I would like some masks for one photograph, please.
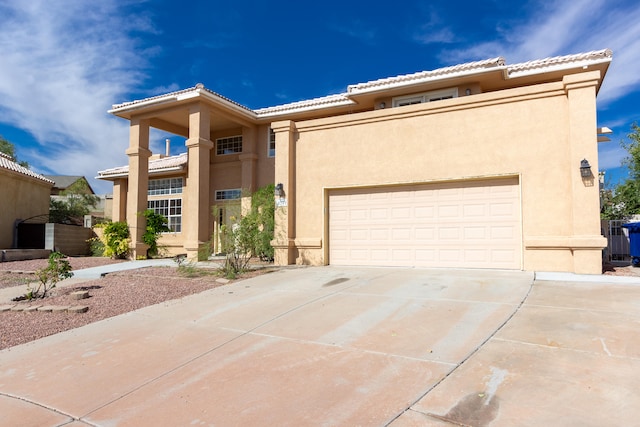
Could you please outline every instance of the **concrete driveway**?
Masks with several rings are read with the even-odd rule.
[[[535,281],[532,273],[499,271],[321,267],[283,270],[121,316],[0,352],[0,425],[36,426],[394,426],[633,425],[640,416],[640,393],[636,392],[640,378],[640,285]]]

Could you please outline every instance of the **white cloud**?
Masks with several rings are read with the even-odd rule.
[[[421,44],[446,43],[450,43],[454,42],[456,38],[453,31],[450,28],[443,24],[443,21],[433,7],[434,6],[427,6],[425,13],[428,17],[427,21],[420,25],[419,29],[414,32],[412,36],[413,40]]]
[[[355,19],[347,25],[341,24],[332,24],[328,27],[334,31],[341,33],[353,38],[357,39],[366,44],[372,44],[376,37],[377,31],[373,27],[359,19]]]
[[[571,2],[559,1],[541,4],[539,12],[531,17],[526,24],[506,29],[502,27],[496,30],[498,37],[495,41],[486,41],[460,49],[442,50],[441,59],[448,63],[456,63],[504,55],[508,63],[514,63],[553,56],[610,48],[614,53],[614,58],[599,96],[599,101],[602,106],[626,93],[631,89],[638,90],[640,82],[640,74],[637,70],[640,59],[640,4],[631,1],[614,3],[603,0],[576,0]]]
[[[53,2],[46,0],[31,0],[27,2],[0,1],[0,16],[4,16],[0,28],[0,112],[0,118],[5,124],[26,130],[34,136],[40,146],[25,150],[22,146],[20,152],[36,169],[57,174],[84,175],[89,179],[93,178],[98,170],[126,163],[124,152],[128,139],[128,125],[126,121],[114,118],[106,113],[114,102],[120,102],[123,96],[145,78],[144,70],[146,63],[143,54],[153,54],[153,51],[144,51],[129,34],[133,31],[142,32],[154,32],[151,22],[139,13],[122,17],[123,3],[109,0],[88,3],[82,0],[64,0]],[[109,191],[109,184],[92,181],[92,186],[100,191]]]
[[[602,109],[624,96],[640,90],[640,74],[637,69],[640,62],[640,4],[634,1],[618,2],[609,2],[605,0],[576,0],[569,2],[559,1],[541,3],[538,13],[530,17],[527,23],[514,27],[505,27],[498,23],[500,27],[496,29],[497,39],[489,42],[485,41],[460,49],[442,50],[441,59],[447,63],[457,63],[499,56],[505,57],[508,63],[514,63],[553,56],[584,52],[608,48],[613,50],[613,59],[598,97],[598,107]],[[617,125],[616,133],[611,142],[599,145],[599,166],[601,170],[619,167],[627,152],[619,146],[619,140],[623,139],[629,124],[634,118],[630,118],[628,114],[637,112],[621,111],[622,116],[615,119],[617,123],[610,122],[603,124],[613,128]]]

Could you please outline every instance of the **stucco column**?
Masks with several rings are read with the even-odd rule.
[[[258,156],[256,153],[256,129],[253,127],[243,127],[243,153],[238,157],[241,162],[241,186],[242,190],[241,207],[241,212],[243,216],[250,210],[251,204],[251,195],[256,189],[256,168]]]
[[[149,150],[149,120],[132,119],[130,125],[130,144],[126,152],[129,157],[129,177],[128,194],[126,198],[126,220],[129,226],[131,236],[130,253],[131,258],[135,259],[139,256],[146,256],[146,252],[148,247],[142,240],[146,225],[145,217],[139,214],[147,209],[148,177],[148,160],[151,154]]]
[[[116,222],[118,221],[122,221],[126,219],[127,197],[128,182],[125,178],[121,178],[115,180],[113,184],[113,196],[112,217],[112,221]]]
[[[566,76],[563,80],[568,102],[569,139],[570,153],[569,157],[572,189],[572,205],[571,244],[574,257],[574,272],[586,274],[601,274],[601,249],[606,246],[606,239],[601,236],[600,223],[600,209],[598,171],[596,100],[596,86],[600,80],[600,75],[598,71]],[[591,166],[592,177],[587,178],[581,176],[580,165],[582,159],[587,159]]]
[[[182,228],[184,235],[184,247],[189,259],[197,259],[199,250],[203,243],[209,240],[210,225],[209,227],[211,206],[210,197],[210,157],[213,144],[210,138],[210,109],[203,104],[196,104],[189,109],[189,137],[185,144],[188,150],[188,171],[185,192],[183,196],[182,223]]]
[[[275,134],[276,142],[275,175],[275,185],[282,184],[284,191],[284,198],[276,197],[275,226],[274,239],[271,243],[274,248],[274,265],[287,265],[294,264],[296,259],[295,236],[295,132],[295,124],[292,120],[272,123],[271,127]]]

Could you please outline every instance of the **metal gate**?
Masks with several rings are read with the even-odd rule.
[[[608,243],[604,259],[610,262],[620,261],[621,262],[630,262],[630,250],[628,233],[626,229],[622,228],[622,225],[630,221],[624,220],[604,220],[601,222],[603,235],[607,238]]]

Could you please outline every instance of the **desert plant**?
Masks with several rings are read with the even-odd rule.
[[[273,260],[274,253],[270,243],[274,236],[274,216],[275,212],[274,185],[268,185],[256,191],[252,196],[251,210],[245,216],[233,215],[229,216],[230,223],[220,226],[220,238],[222,251],[225,255],[225,259],[220,272],[226,277],[232,279],[246,270],[252,256],[256,256],[263,260]],[[214,206],[212,212],[214,217],[219,217],[219,208]]]
[[[105,247],[104,252],[104,256],[120,259],[126,258],[129,252],[130,234],[128,224],[122,220],[117,222],[113,222],[107,223],[104,227],[104,232],[102,238]]]
[[[252,249],[253,254],[264,261],[269,261],[273,260],[274,254],[274,250],[270,242],[274,239],[275,217],[275,207],[274,192],[275,186],[272,184],[259,189],[252,195],[251,210],[249,214],[243,218],[245,225],[251,229]]]
[[[155,213],[152,209],[148,209],[141,214],[146,218],[146,225],[145,232],[142,237],[143,242],[149,246],[147,253],[147,258],[158,255],[158,247],[157,242],[161,233],[171,231],[167,224],[168,224],[167,218],[162,215]]]
[[[48,263],[47,267],[40,269],[35,272],[39,282],[36,288],[34,290],[29,284],[27,287],[27,292],[24,296],[28,299],[39,298],[45,298],[50,290],[54,288],[59,281],[73,276],[72,269],[65,255],[58,252],[52,252],[49,257]]]
[[[92,256],[97,257],[103,257],[105,253],[105,245],[103,241],[98,237],[94,237],[87,240],[89,244]]]

